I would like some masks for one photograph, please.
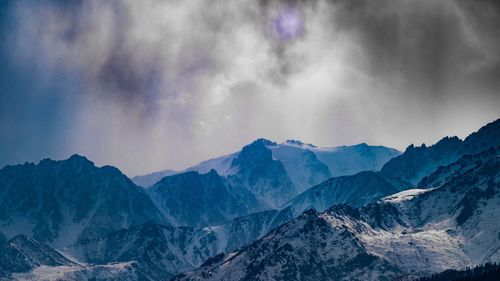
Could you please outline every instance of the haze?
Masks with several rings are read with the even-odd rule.
[[[116,166],[130,176],[166,169],[181,169],[208,158],[236,151],[254,139],[262,137],[280,142],[291,138],[322,146],[348,145],[363,142],[403,149],[410,144],[431,144],[447,135],[465,136],[483,125],[500,117],[500,4],[495,1],[367,0],[311,1],[125,1],[53,1],[3,1],[0,9],[0,166],[48,158],[63,159],[74,153],[83,154],[100,165],[109,164]]]

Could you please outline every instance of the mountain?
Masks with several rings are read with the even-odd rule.
[[[364,143],[351,146],[329,147],[318,147],[311,144],[306,144],[296,140],[288,140],[280,144],[264,139],[259,139],[255,142],[263,142],[266,148],[271,151],[272,158],[281,162],[295,187],[300,192],[333,176],[342,176],[355,174],[362,171],[371,170],[380,170],[385,163],[390,159],[400,154],[400,152],[394,149],[381,146],[370,146]],[[204,161],[183,171],[196,171],[203,175],[213,169],[221,176],[233,175],[239,170],[233,166],[233,162],[242,151]],[[147,175],[134,177],[133,180],[138,186],[148,187],[154,184],[163,176],[168,176],[174,173],[181,173],[168,170]]]
[[[145,187],[146,188],[152,186],[164,177],[187,172],[197,172],[201,174],[205,174],[211,171],[211,170],[215,170],[219,175],[226,176],[230,171],[230,167],[233,160],[239,153],[232,153],[234,154],[225,155],[215,158],[203,161],[196,165],[188,168],[182,171],[178,171],[170,170],[169,169],[144,175],[132,177],[132,181],[139,186]]]
[[[500,119],[498,119],[489,123],[467,137],[463,142],[463,146],[462,151],[468,154],[474,154],[481,151],[491,147],[498,147],[500,140]]]
[[[283,165],[292,182],[299,192],[301,192],[308,188],[329,178],[332,176],[328,165],[319,160],[316,153],[311,150],[316,148],[311,145],[307,145],[297,141],[287,141],[287,142],[280,144],[271,143],[266,147],[271,150],[273,159],[279,160]]]
[[[445,166],[454,162],[464,155],[469,154],[475,154],[486,149],[500,145],[500,118],[480,128],[477,132],[470,135],[462,141],[457,137],[445,137],[435,144],[428,147],[424,144],[418,148],[411,144],[404,153],[388,161],[383,167],[380,172],[386,179],[401,190],[411,188],[417,186],[420,180],[440,166]]]
[[[276,208],[298,194],[298,190],[292,182],[281,161],[273,159],[272,153],[267,146],[274,144],[264,139],[260,139],[244,147],[240,153],[233,160],[229,169],[235,172],[227,176],[233,186],[240,188],[245,188],[254,194],[260,200],[264,202],[271,208]]]
[[[158,172],[157,172],[146,175],[140,176],[136,176],[131,179],[136,185],[143,187],[148,187],[153,185],[159,181],[163,178],[169,176],[179,173],[178,171],[170,170],[166,170]]]
[[[203,161],[195,166],[186,169],[186,171],[196,171],[200,173],[207,173],[211,170],[215,170],[219,174],[225,176],[234,172],[231,169],[231,165],[233,161],[238,155],[240,153],[234,153],[226,155]]]
[[[362,280],[392,280],[396,278],[428,275],[448,269],[456,269],[500,260],[500,247],[498,214],[500,210],[500,147],[458,160],[467,163],[467,169],[457,171],[453,177],[433,175],[437,179],[450,178],[433,189],[408,190],[385,198],[360,209],[356,209],[345,205],[337,205],[322,213],[310,209],[297,218],[275,229],[262,238],[237,252],[213,259],[194,271],[179,275],[173,280]],[[451,168],[441,170],[445,173],[455,169]]]
[[[72,244],[81,239],[100,236],[116,230],[151,221],[164,222],[162,215],[147,195],[143,189],[136,186],[124,175],[117,169],[111,166],[95,167],[92,162],[81,156],[73,155],[69,159],[61,161],[43,160],[37,165],[29,162],[23,165],[7,166],[0,170],[0,232],[9,239],[20,234],[28,235],[44,243],[58,247]]]
[[[219,226],[213,226],[206,229],[212,231],[219,237],[220,244],[219,249],[223,252],[227,253],[238,249],[253,242],[267,234],[271,230],[293,219],[295,216],[291,208],[286,208],[279,210],[268,210],[237,218],[226,224]]]
[[[23,235],[19,235],[6,242],[0,243],[0,276],[15,272],[27,272],[35,268],[43,265],[46,266],[51,266],[74,265],[75,263],[69,260],[59,253],[48,246],[44,245],[33,239]]]
[[[80,260],[93,264],[101,264],[135,262],[138,270],[153,280],[167,280],[174,273],[191,269],[199,265],[209,257],[218,253],[216,238],[213,232],[183,227],[171,227],[150,223],[114,232],[102,238],[82,241],[62,251]]]
[[[330,168],[318,159],[317,154],[332,165],[332,169],[352,172],[358,169],[378,168],[382,162],[399,152],[382,147],[371,147],[365,144],[348,147],[322,148],[292,140],[279,144],[263,139],[259,139],[243,148],[240,152],[205,161],[183,172],[165,177],[152,186],[147,188],[147,192],[170,224],[195,227],[199,227],[224,224],[234,218],[269,209],[276,209],[308,188],[322,182],[331,177]],[[139,178],[135,177],[136,182],[154,178],[169,172],[153,174]],[[384,189],[381,195],[373,188],[371,199],[377,199],[389,193]],[[325,200],[333,204],[337,200]],[[338,202],[345,202],[345,197]],[[346,160],[346,165],[340,164]],[[350,196],[356,196],[354,191]],[[346,170],[347,165],[352,168]],[[369,199],[362,199],[367,203]]]
[[[377,173],[372,171],[366,171],[350,176],[335,177],[328,180],[307,190],[283,206],[286,207],[291,207],[297,216],[304,211],[311,208],[321,212],[324,211],[334,205],[341,204],[345,204],[354,207],[362,207],[381,198],[398,192],[398,189],[388,182]]]
[[[113,232],[100,238],[84,240],[60,250],[61,252],[85,264],[92,264],[96,266],[108,266],[114,264],[134,263],[134,271],[154,280],[163,280],[184,271],[194,270],[209,258],[221,253],[234,251],[260,238],[273,229],[294,218],[290,209],[280,211],[274,210],[261,212],[238,218],[223,225],[203,228],[181,227],[174,227],[150,223]]]
[[[112,263],[101,265],[97,265],[79,264],[67,258],[59,252],[41,243],[30,237],[23,235],[19,235],[6,242],[0,243],[0,280],[4,281],[43,280],[57,281],[74,280],[106,280],[111,281],[134,280],[153,280],[137,266],[137,263],[133,261],[121,263]]]
[[[279,144],[263,139],[259,139],[244,147],[240,152],[208,160],[190,168],[184,172],[171,175],[171,170],[134,178],[136,183],[147,186],[163,175],[168,175],[148,188],[148,193],[171,224],[195,227],[222,224],[234,218],[269,209],[276,209],[310,187],[325,181],[332,176],[330,170],[340,173],[354,173],[366,169],[378,169],[389,159],[400,152],[384,147],[372,147],[364,144],[348,147],[322,148],[292,140]],[[319,157],[324,160],[328,165],[320,161]]]
[[[462,141],[456,137],[446,137],[431,147],[417,147],[411,146],[401,155],[392,159],[383,166],[381,172],[366,171],[354,175],[331,178],[307,190],[288,202],[284,207],[291,207],[297,215],[309,208],[319,211],[323,211],[336,204],[346,204],[353,207],[362,207],[381,198],[397,192],[402,189],[414,187],[423,188],[430,188],[438,186],[444,181],[450,180],[451,172],[444,173],[442,169],[450,169],[459,170],[464,169],[469,157],[474,157],[466,153],[480,151],[480,146],[489,147],[500,141],[497,137],[498,133],[495,129],[500,122],[496,121],[485,126]],[[445,166],[462,155],[466,155],[464,159],[449,167]],[[438,181],[433,178],[437,175],[448,177]],[[432,185],[428,183],[432,178],[434,182]]]
[[[47,248],[42,251],[65,255],[71,264],[35,264],[13,274],[0,271],[7,278],[18,280],[162,280],[187,271],[175,279],[250,280],[286,279],[293,280],[387,280],[425,276],[451,268],[457,269],[500,259],[497,216],[499,208],[498,147],[475,153],[498,140],[494,121],[462,141],[457,138],[445,138],[432,147],[413,147],[384,166],[385,172],[363,171],[373,169],[378,170],[391,152],[381,146],[380,151],[365,144],[335,148],[322,148],[292,140],[279,144],[263,139],[254,141],[239,152],[203,162],[183,172],[172,172],[145,189],[135,185],[115,168],[107,166],[99,168],[83,157],[76,155],[65,161],[42,160],[39,164],[8,166],[0,171],[0,244],[5,244],[19,234],[26,239],[44,242],[58,250]],[[4,259],[15,261],[17,254],[12,252]],[[420,188],[393,194],[408,186]]]
[[[395,149],[382,146],[370,146],[365,143],[355,145],[335,147],[331,148],[315,147],[307,148],[316,154],[318,160],[326,164],[334,177],[349,175],[353,175],[362,171],[377,171],[381,169],[385,163],[394,157],[398,156],[401,152]]]
[[[377,146],[369,146],[365,144],[332,148],[323,148],[293,140],[290,140],[280,144],[264,139],[259,139],[244,147],[240,152],[205,161],[187,170],[207,171],[210,167],[219,174],[229,179],[230,184],[236,188],[246,188],[255,195],[257,199],[266,203],[268,208],[277,208],[308,188],[324,181],[332,176],[331,170],[341,175],[360,172],[366,169],[379,169],[387,160],[399,154],[398,150]]]
[[[336,228],[330,225],[328,221],[313,210],[309,210],[294,220],[276,229],[261,239],[244,248],[239,252],[220,257],[216,260],[207,262],[194,272],[179,275],[172,280],[385,280],[380,278],[371,271],[393,272],[396,270],[381,258],[367,253],[362,244],[358,242],[355,236],[343,227]],[[345,276],[350,278],[340,279]],[[360,266],[364,270],[359,270]]]
[[[422,179],[418,184],[418,188],[435,188],[441,186],[447,182],[451,181],[456,177],[461,175],[465,172],[476,168],[478,164],[485,162],[492,158],[495,154],[498,148],[492,147],[478,154],[472,155],[467,154],[463,156],[455,162],[449,165],[445,166],[441,166],[432,173]]]
[[[383,167],[380,172],[386,179],[401,189],[406,189],[416,186],[423,177],[429,173],[433,172],[438,166],[446,165],[453,162],[459,158],[461,154],[460,149],[462,145],[462,141],[457,137],[447,137],[442,139],[437,143],[429,147],[424,144],[419,147],[409,146],[402,155],[390,160]]]
[[[222,224],[229,221],[235,217],[245,215],[266,208],[266,205],[258,201],[254,195],[246,189],[231,186],[227,179],[218,175],[214,169],[206,174],[200,174],[195,171],[188,172],[167,177],[164,178],[153,186],[147,189],[147,192],[153,201],[166,217],[170,224],[174,225],[191,226],[195,227]]]

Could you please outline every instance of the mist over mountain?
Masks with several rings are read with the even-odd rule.
[[[174,0],[4,0],[0,2],[0,281],[160,281],[497,281],[500,252],[500,0],[333,0],[184,1]]]
[[[293,184],[301,191],[326,179],[332,176],[338,176],[351,175],[363,171],[370,170],[379,171],[385,163],[392,158],[400,154],[398,150],[381,146],[371,146],[364,143],[350,146],[332,147],[318,147],[314,145],[295,140],[289,140],[280,144],[268,140],[260,139],[271,152],[273,159],[281,161]],[[242,151],[204,161],[192,167],[186,169],[185,171],[196,171],[203,174],[208,172],[213,169],[220,175],[227,176],[235,173],[239,168],[237,162],[233,167],[233,161]],[[178,173],[182,173],[169,170],[165,170],[159,172],[135,177],[131,179],[139,186],[148,187],[159,181],[163,177]]]
[[[267,205],[248,190],[239,186],[231,185],[230,181],[218,175],[215,170],[211,170],[209,173],[200,175],[198,172],[188,172],[166,177],[153,186],[147,189],[148,194],[167,219],[169,224],[179,226],[205,226],[221,224],[239,216],[266,209]]]
[[[351,175],[333,176],[329,166],[319,160],[347,157],[364,157],[369,164],[351,166],[352,162],[340,166],[355,169],[378,166],[375,155],[389,155],[396,152],[390,149],[360,145],[328,149],[291,140],[281,145],[261,138],[244,147],[241,152],[206,161],[183,172],[167,175],[149,188],[138,187],[117,169],[109,166],[97,167],[83,156],[74,155],[63,161],[43,160],[38,164],[28,163],[0,169],[1,204],[0,245],[2,252],[1,276],[7,280],[100,280],[152,280],[173,278],[177,280],[318,280],[388,280],[426,276],[449,269],[456,269],[498,261],[498,227],[496,217],[500,191],[498,158],[500,146],[497,120],[479,129],[464,140],[447,137],[430,147],[409,148],[402,154],[387,161],[380,170],[362,171]],[[308,189],[300,186],[307,182],[311,184]]]

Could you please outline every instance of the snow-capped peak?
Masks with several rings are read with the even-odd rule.
[[[314,145],[309,143],[305,143],[299,140],[297,140],[290,139],[278,145],[290,146],[302,148],[307,149],[311,148],[315,148],[318,147]]]

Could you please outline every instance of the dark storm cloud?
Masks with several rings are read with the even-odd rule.
[[[361,1],[338,1],[336,10],[333,15],[333,21],[341,29],[352,31],[359,37],[359,42],[369,59],[368,72],[375,77],[385,77],[396,73],[408,81],[408,88],[417,87],[421,94],[438,96],[446,93],[443,88],[455,77],[463,72],[466,67],[476,62],[489,61],[482,53],[489,50],[483,44],[498,44],[498,31],[481,38],[470,38],[480,34],[486,24],[486,31],[500,22],[498,17],[485,20],[489,23],[480,24],[476,28],[471,22],[483,21],[484,9],[488,7],[479,8],[482,12],[468,12],[469,8],[459,6],[451,1]],[[490,36],[497,37],[492,41]],[[480,6],[484,4],[477,4],[471,6]],[[495,50],[489,46],[490,51]]]
[[[338,145],[366,142],[403,148],[410,143],[433,142],[443,135],[456,134],[462,136],[481,125],[498,117],[500,80],[500,6],[497,1],[434,1],[430,0],[244,1],[169,1],[65,1],[9,1],[1,7],[1,46],[0,95],[1,164],[35,160],[48,156],[61,158],[72,153],[84,153],[97,162],[114,164],[133,174],[168,168],[181,168],[205,158],[231,152],[255,138],[264,137],[280,140],[295,138],[320,145]]]

